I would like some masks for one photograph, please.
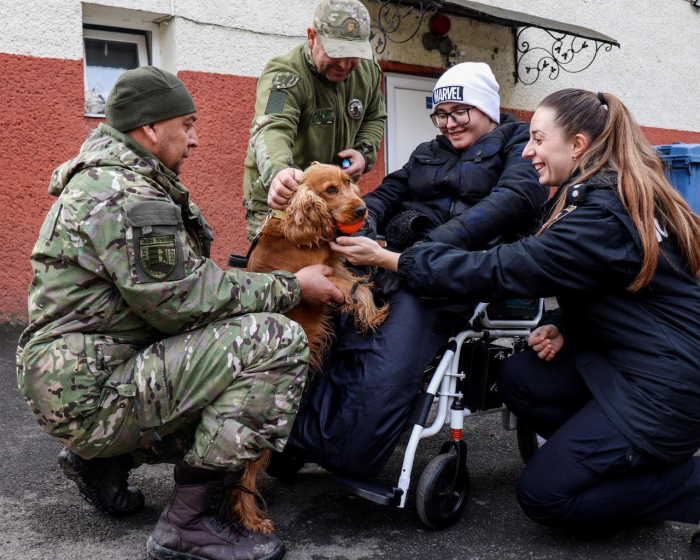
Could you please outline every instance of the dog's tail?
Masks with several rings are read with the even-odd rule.
[[[260,458],[255,461],[247,462],[242,476],[236,488],[231,491],[231,507],[232,513],[242,525],[251,531],[269,534],[274,533],[274,525],[263,510],[259,507],[256,498],[263,500],[257,491],[257,474],[261,466],[265,469],[269,462],[271,454],[270,450],[263,450]]]
[[[388,303],[380,307],[376,307],[373,294],[370,288],[371,284],[360,284],[356,286],[355,295],[357,303],[350,302],[346,302],[345,309],[354,316],[354,321],[356,330],[364,334],[370,331],[374,332],[384,323],[389,311],[389,305]]]

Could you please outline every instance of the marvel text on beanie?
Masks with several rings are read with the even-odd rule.
[[[433,90],[433,102],[434,106],[444,103],[451,102],[474,106],[496,123],[500,121],[500,105],[499,86],[489,66],[485,63],[465,62],[448,69],[438,80]]]

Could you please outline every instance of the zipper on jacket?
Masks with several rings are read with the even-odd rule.
[[[333,88],[336,100],[336,115],[337,123],[339,128],[342,133],[342,147],[344,151],[347,142],[347,133],[344,126],[341,117],[340,104],[340,100],[339,85],[336,83],[334,83]],[[333,157],[336,157],[339,151],[336,144]]]
[[[116,288],[112,288],[110,295],[110,303],[108,309],[98,327],[95,332],[102,332],[106,331],[116,311],[117,306],[122,299],[121,293]]]

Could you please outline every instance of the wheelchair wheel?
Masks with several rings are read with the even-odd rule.
[[[416,503],[418,514],[422,522],[429,527],[434,529],[446,527],[455,522],[466,507],[470,488],[469,473],[465,465],[461,473],[457,453],[445,453],[437,456],[429,463],[421,475],[418,485]]]
[[[521,458],[526,465],[538,450],[539,450],[546,440],[540,436],[533,430],[519,423],[517,426],[517,439],[518,447]]]

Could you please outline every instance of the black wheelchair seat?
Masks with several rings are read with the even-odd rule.
[[[536,317],[539,312],[540,306],[540,299],[526,298],[528,299],[513,299],[502,301],[493,302],[488,305],[487,312],[489,320],[504,320],[508,319],[523,320],[532,319]]]

